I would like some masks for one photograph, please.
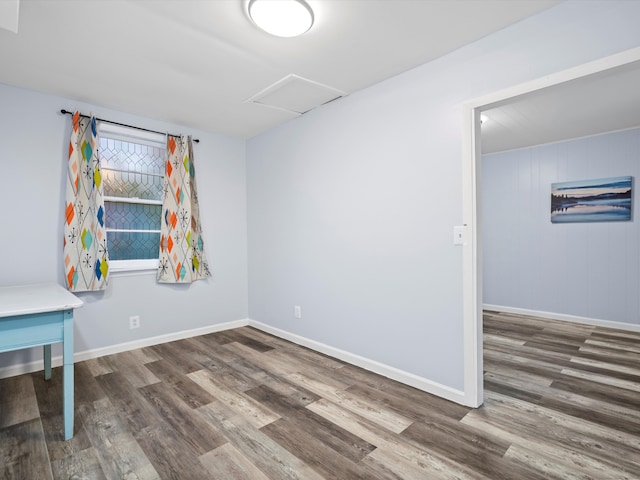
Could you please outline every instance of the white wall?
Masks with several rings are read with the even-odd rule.
[[[462,104],[467,100],[640,45],[640,2],[593,2],[565,3],[418,68],[327,105],[247,142],[247,155],[250,317],[294,334],[374,360],[451,389],[463,390],[462,251],[452,245],[452,226],[462,223]],[[303,318],[297,321],[293,314],[293,305],[301,305]]]
[[[125,276],[112,275],[109,288],[105,292],[78,294],[86,304],[75,312],[75,352],[81,352],[109,347],[123,343],[247,318],[245,141],[131,115],[36,92],[0,85],[0,123],[2,187],[0,193],[4,222],[0,239],[0,286],[38,282],[57,282],[64,285],[62,254],[64,195],[64,179],[71,118],[58,112],[61,108],[91,112],[103,118],[173,133],[188,133],[201,140],[194,148],[205,247],[214,278],[184,286],[158,285],[153,275]],[[29,362],[42,357],[39,349],[0,354],[0,368]],[[141,315],[141,328],[128,330],[129,315]]]
[[[550,219],[550,185],[554,182],[591,179],[632,175],[637,181],[640,177],[640,128],[614,133],[483,156],[483,184],[484,303],[498,306],[561,314],[640,325],[640,224],[638,220],[640,197],[634,194],[633,221],[568,224],[551,224]]]

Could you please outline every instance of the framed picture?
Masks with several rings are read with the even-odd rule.
[[[602,221],[626,221],[631,220],[632,192],[632,176],[626,176],[592,180],[552,183],[551,188],[551,223],[560,223],[591,222]]]

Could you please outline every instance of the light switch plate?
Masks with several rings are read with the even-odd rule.
[[[454,226],[453,233],[453,244],[456,245],[463,245],[464,243],[464,235],[465,227],[463,226]]]

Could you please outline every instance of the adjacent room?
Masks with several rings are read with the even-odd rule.
[[[0,478],[222,478],[227,479],[640,478],[640,294],[640,238],[637,187],[640,133],[637,73],[640,60],[640,2],[624,0],[378,0],[260,0],[134,1],[6,0],[0,3],[0,119],[5,213],[0,288]],[[268,5],[279,8],[276,19],[301,17],[300,29],[277,31],[262,23]],[[608,209],[579,209],[604,191]]]

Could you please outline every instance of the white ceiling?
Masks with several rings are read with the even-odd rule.
[[[556,4],[558,0],[307,0],[315,12],[315,24],[310,31],[298,38],[277,38],[258,30],[246,16],[246,0],[83,0],[21,0],[19,4],[18,33],[0,27],[0,82],[50,93],[110,108],[247,139],[301,114],[248,101],[265,90],[286,105],[306,105],[310,97],[326,100],[325,92],[349,94],[436,58]],[[302,101],[290,101],[268,88],[280,80],[282,85],[295,85],[293,96],[308,87],[313,87]],[[298,82],[288,82],[285,78],[303,79]],[[0,0],[15,3],[19,0]]]
[[[621,130],[640,126],[640,61],[607,70],[525,95],[511,100],[506,105],[483,111],[486,121],[482,125],[482,153],[487,154]]]

